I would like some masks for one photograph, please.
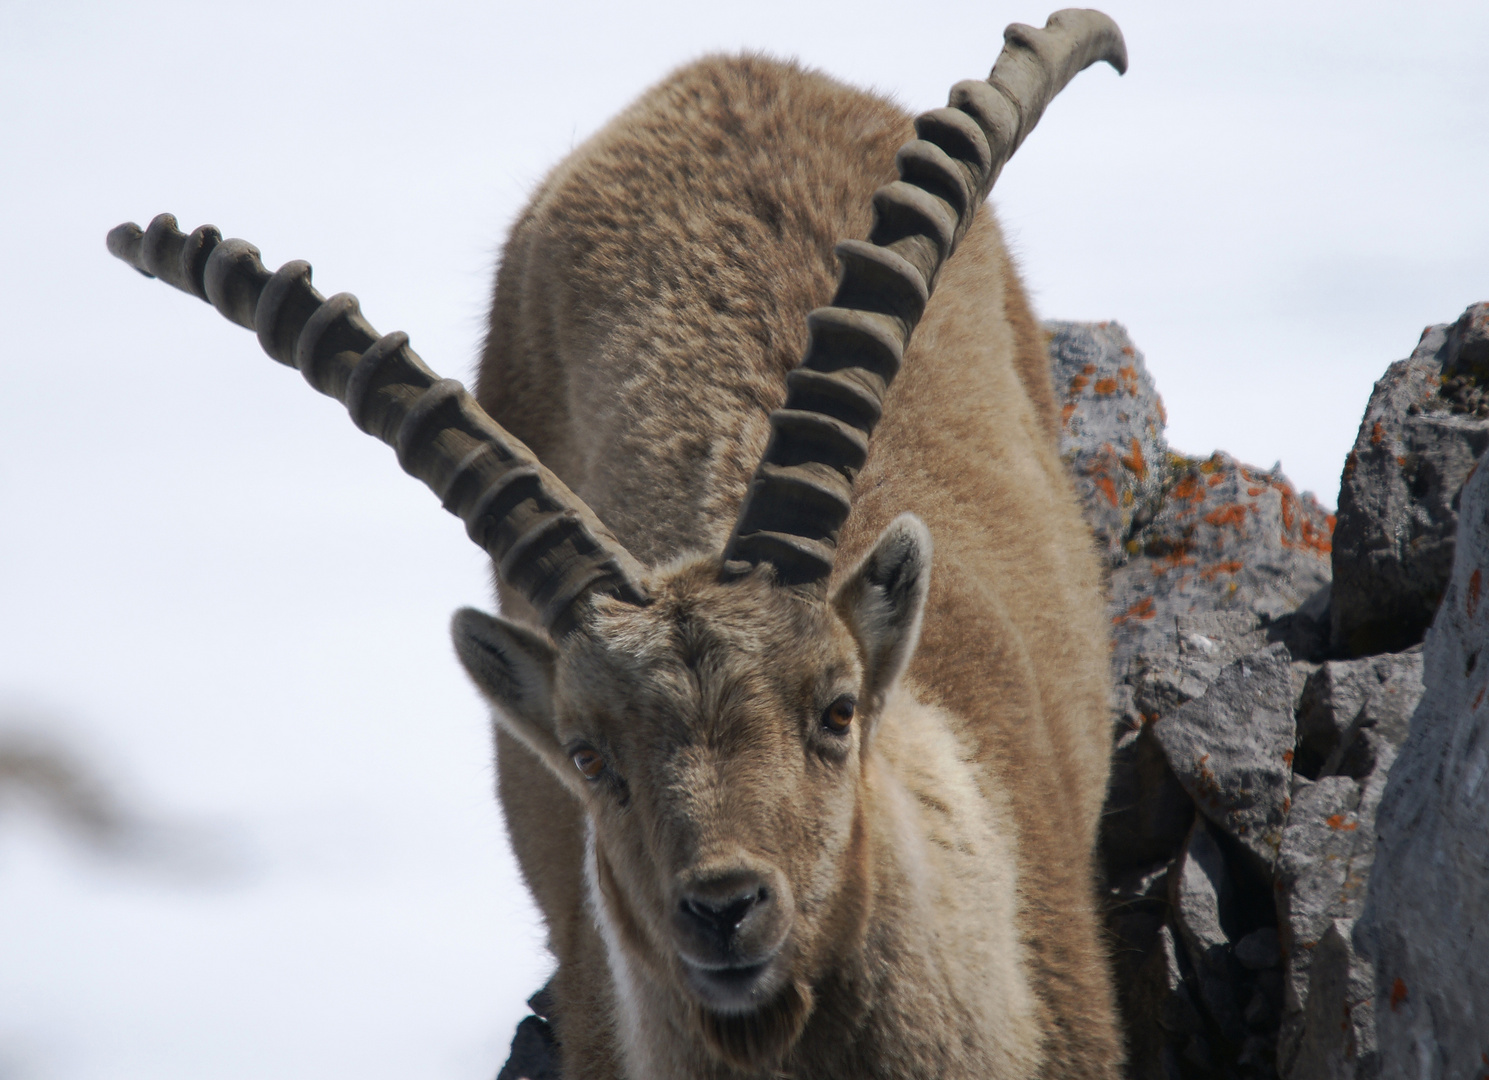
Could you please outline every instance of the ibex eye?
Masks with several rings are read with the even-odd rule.
[[[605,770],[605,761],[602,755],[593,749],[585,748],[575,751],[572,755],[572,759],[576,767],[586,779],[595,780]]]
[[[822,718],[822,726],[834,734],[846,734],[850,727],[855,713],[855,699],[849,695],[843,695],[834,701],[824,712]]]

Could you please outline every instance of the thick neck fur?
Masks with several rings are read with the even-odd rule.
[[[1035,1075],[1039,1046],[1035,1005],[1015,924],[1017,898],[1005,808],[987,790],[943,715],[902,689],[890,700],[865,761],[858,825],[833,916],[842,931],[806,985],[789,990],[755,1017],[724,1019],[709,1016],[652,961],[656,951],[609,882],[606,856],[590,838],[586,869],[589,903],[600,928],[612,977],[625,1073],[632,1080],[740,1080],[760,1077],[1025,1077]]]

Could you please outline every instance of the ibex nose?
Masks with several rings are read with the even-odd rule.
[[[713,893],[697,893],[682,898],[680,905],[683,913],[708,931],[724,938],[733,935],[751,915],[756,907],[769,902],[769,890],[755,880]]]
[[[687,934],[717,961],[734,960],[754,952],[759,945],[755,940],[762,925],[771,921],[769,917],[773,904],[773,892],[762,876],[749,872],[737,872],[694,882],[682,892],[678,904],[679,920]]]

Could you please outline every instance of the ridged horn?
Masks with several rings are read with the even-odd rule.
[[[634,604],[647,603],[640,567],[593,512],[523,444],[491,419],[458,381],[440,378],[410,349],[405,333],[379,335],[361,315],[356,297],[343,293],[325,299],[312,285],[310,264],[294,260],[271,274],[262,264],[258,249],[243,240],[225,239],[210,225],[183,235],[171,214],[160,214],[143,232],[135,223],[122,224],[108,233],[108,251],[136,269],[207,301],[229,320],[255,331],[264,350],[275,360],[299,370],[313,388],[344,403],[357,427],[394,447],[402,468],[431,487],[446,509],[463,519],[470,537],[491,555],[503,580],[530,601],[550,632],[559,637],[575,625],[578,608],[587,596],[601,592]]]
[[[1111,18],[1094,10],[1068,9],[1054,13],[1042,30],[1016,23],[1006,28],[1004,47],[986,81],[969,80],[953,86],[948,107],[929,111],[914,121],[918,137],[904,145],[895,157],[900,178],[873,194],[873,225],[867,241],[847,240],[836,247],[842,272],[831,304],[808,315],[809,343],[802,364],[788,375],[786,404],[770,416],[771,435],[724,553],[726,572],[736,573],[765,562],[773,565],[780,583],[814,593],[824,589],[833,564],[838,534],[851,508],[852,485],[866,458],[869,438],[881,414],[882,402],[944,263],[962,239],[1004,165],[1035,126],[1049,102],[1080,70],[1103,59],[1123,74],[1128,63],[1121,33]]]

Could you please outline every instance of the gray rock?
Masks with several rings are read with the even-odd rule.
[[[1285,1076],[1302,1034],[1313,953],[1334,918],[1350,918],[1358,914],[1356,898],[1360,898],[1361,880],[1350,890],[1350,863],[1360,823],[1356,812],[1362,799],[1359,783],[1347,777],[1335,776],[1311,782],[1299,776],[1294,783],[1291,807],[1277,862],[1276,880],[1279,929],[1285,962],[1285,975],[1279,1056]]]
[[[1131,688],[1134,708],[1141,719],[1149,724],[1206,692],[1227,664],[1265,648],[1269,642],[1267,625],[1255,613],[1247,611],[1207,611],[1172,617],[1164,625],[1130,622],[1117,624],[1115,654],[1121,658],[1122,681]]]
[[[1322,767],[1323,774],[1341,774],[1363,779],[1378,772],[1381,780],[1407,737],[1411,718],[1423,694],[1423,658],[1419,647],[1402,654],[1389,654],[1374,658],[1374,673],[1380,682],[1370,690],[1365,702]]]
[[[1194,982],[1189,964],[1181,952],[1182,948],[1172,928],[1165,924],[1157,936],[1156,966],[1160,976],[1157,984],[1161,989],[1157,1013],[1159,1025],[1169,1033],[1182,1036],[1202,1031],[1204,1022],[1190,990]]]
[[[1196,983],[1185,951],[1172,928],[1164,922],[1160,913],[1155,931],[1143,944],[1140,951],[1128,938],[1119,938],[1113,955],[1119,1004],[1126,1034],[1129,1075],[1136,1080],[1177,1080],[1183,1071],[1177,1064],[1187,1037],[1205,1030],[1205,1020],[1195,1000]],[[1165,896],[1160,904],[1165,911],[1168,906]]]
[[[1151,647],[1146,641],[1153,635],[1171,633],[1175,619],[1219,611],[1251,613],[1270,623],[1291,615],[1329,583],[1332,519],[1307,492],[1300,497],[1279,470],[1260,471],[1219,453],[1204,461],[1171,456],[1162,504],[1151,522],[1128,545],[1136,549],[1126,564],[1113,570],[1109,609],[1118,633],[1117,659]]]
[[[1461,379],[1481,392],[1489,383],[1489,302],[1481,302],[1470,306],[1453,326],[1448,329],[1443,374],[1444,380]],[[1472,411],[1481,417],[1489,414],[1481,393],[1471,399],[1451,397],[1459,412]]]
[[[1177,1035],[1189,1035],[1203,1030],[1204,1021],[1188,989],[1193,980],[1187,975],[1188,968],[1181,959],[1179,953],[1180,946],[1172,929],[1164,924],[1158,936],[1158,957],[1164,991],[1158,1015],[1160,1024],[1164,1030]]]
[[[1376,823],[1379,836],[1366,910],[1354,940],[1375,964],[1375,1012],[1382,1077],[1478,1077],[1484,1072],[1489,994],[1489,844],[1489,648],[1489,596],[1485,596],[1489,564],[1489,469],[1481,465],[1463,489],[1461,522],[1452,575],[1424,649],[1426,691],[1386,784]]]
[[[1489,448],[1489,408],[1466,411],[1459,400],[1466,393],[1479,394],[1475,381],[1484,340],[1485,305],[1475,305],[1457,324],[1428,327],[1410,358],[1391,364],[1373,391],[1355,443],[1343,470],[1333,551],[1332,647],[1338,655],[1357,656],[1404,649],[1420,640],[1436,610],[1452,566],[1460,489],[1475,461]],[[1456,372],[1454,392],[1444,397],[1443,371]]]
[[[1375,1022],[1373,969],[1368,960],[1357,955],[1351,940],[1349,920],[1333,920],[1314,949],[1306,1011],[1291,1067],[1283,1073],[1285,1080],[1372,1080],[1379,1075]]]
[[[1359,660],[1325,662],[1307,681],[1297,713],[1298,741],[1295,770],[1312,780],[1321,774],[1324,764],[1344,741],[1346,734],[1363,711],[1372,692],[1378,684],[1373,657]]]
[[[1278,644],[1227,665],[1204,694],[1153,724],[1153,731],[1175,776],[1205,816],[1237,840],[1264,876],[1269,876],[1280,843],[1290,785],[1295,729],[1293,717],[1293,678],[1285,646]]]
[[[1259,988],[1254,991],[1242,1017],[1250,1028],[1274,1029],[1278,1018],[1276,1011],[1268,995]],[[1272,1041],[1275,1049],[1275,1033]]]
[[[1302,623],[1316,621],[1326,638],[1327,610],[1299,612],[1300,606],[1328,585],[1332,519],[1307,492],[1299,496],[1277,468],[1265,471],[1241,464],[1223,453],[1192,459],[1173,453],[1164,439],[1164,408],[1139,353],[1119,323],[1047,323],[1055,392],[1063,398],[1061,448],[1093,531],[1112,568],[1111,615],[1117,627],[1117,670],[1152,637],[1171,634],[1175,620],[1225,611],[1259,615],[1268,622],[1291,617]]]
[[[1161,500],[1167,453],[1162,431],[1166,422],[1163,406],[1141,356],[1119,323],[1046,322],[1056,395],[1063,396],[1061,450],[1085,507],[1087,519],[1112,566],[1127,561],[1127,542],[1134,531],[1154,516]]]
[[[1281,963],[1281,952],[1279,935],[1275,927],[1263,927],[1243,937],[1235,944],[1235,958],[1245,967],[1252,970],[1261,970],[1276,967]]]
[[[1124,733],[1114,746],[1112,770],[1101,828],[1100,849],[1108,880],[1113,882],[1134,869],[1170,859],[1184,841],[1194,817],[1194,803],[1170,769],[1150,725],[1139,723],[1139,728]]]
[[[1236,923],[1236,890],[1223,854],[1204,818],[1196,818],[1180,860],[1169,878],[1174,917],[1179,934],[1191,962],[1200,1001],[1225,1038],[1238,1043],[1245,1037],[1241,1008],[1236,996],[1237,974],[1231,954],[1231,928]]]
[[[1378,745],[1382,742],[1398,749],[1407,736],[1409,720],[1422,694],[1422,656],[1419,647],[1400,654],[1388,654],[1351,661],[1333,661],[1322,664],[1308,679],[1299,704],[1296,771],[1311,778],[1338,773],[1362,779],[1375,769]]]
[[[1194,822],[1181,857],[1170,877],[1170,887],[1176,925],[1193,965],[1224,974],[1232,942],[1224,924],[1234,921],[1235,889],[1222,852],[1204,819],[1200,818]]]
[[[1274,1066],[1276,1051],[1276,1041],[1260,1034],[1251,1034],[1246,1037],[1237,1060],[1237,1064],[1252,1071],[1270,1073]]]

